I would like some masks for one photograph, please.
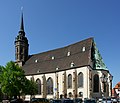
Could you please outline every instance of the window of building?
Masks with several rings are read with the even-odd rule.
[[[70,52],[69,53],[68,51],[67,56],[70,56]]]
[[[40,73],[40,70],[37,70],[37,73]]]
[[[103,89],[104,87],[103,91],[105,94],[107,87],[105,82],[103,82],[103,87],[104,85]]]
[[[18,46],[16,49],[16,52],[18,52]]]
[[[36,80],[38,92],[37,94],[41,94],[41,83],[40,79],[38,79]]]
[[[83,47],[82,49],[83,53],[85,51],[85,47]]]
[[[75,65],[72,61],[71,66],[72,67],[76,66]]]
[[[21,45],[20,49],[20,53],[23,53],[23,47]]]
[[[36,63],[39,61],[36,59],[35,62]]]
[[[53,81],[51,77],[50,76],[47,80],[47,84],[46,88],[47,90],[47,94],[51,95],[52,93],[53,95]]]
[[[58,66],[56,69],[57,70],[59,70]]]
[[[99,78],[98,74],[95,74],[93,78],[93,83],[94,81],[93,86],[93,92],[99,92]]]
[[[79,97],[83,97],[83,92],[79,92]]]
[[[70,98],[72,97],[72,93],[70,91],[69,94],[68,94]]]
[[[54,58],[56,57],[52,56],[52,60],[56,59]]]
[[[83,87],[83,73],[81,71],[78,75],[78,88]]]
[[[70,73],[68,76],[68,88],[72,88],[72,75]]]

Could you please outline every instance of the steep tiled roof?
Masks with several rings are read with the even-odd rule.
[[[120,88],[120,82],[118,82],[115,86],[114,88],[116,89]]]
[[[24,67],[22,67],[25,72],[26,75],[37,74],[41,73],[54,72],[56,71],[56,68],[58,68],[57,72],[58,71],[63,70],[69,69],[72,67],[70,66],[72,62],[74,63],[74,67],[84,66],[86,65],[90,65],[90,60],[91,50],[93,39],[94,38],[88,38],[88,39],[72,44],[58,49],[52,50],[45,52],[37,54],[32,55],[26,62],[23,66]]]

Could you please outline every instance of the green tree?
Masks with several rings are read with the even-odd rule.
[[[2,95],[1,85],[1,81],[0,83],[0,102],[2,101],[2,97],[3,93]],[[2,71],[4,67],[2,66],[0,66],[0,76],[2,73]],[[1,78],[0,77],[0,79],[1,79]]]
[[[26,85],[24,89],[26,89],[24,91],[25,95],[32,95],[30,96],[37,94],[38,90],[37,91],[37,86],[36,82],[32,81],[31,81],[27,79],[26,81]]]
[[[33,88],[36,88],[32,86],[31,87],[27,86],[32,84],[31,81],[30,81],[25,77],[23,69],[22,69],[16,64],[12,61],[8,62],[5,66],[6,67],[1,66],[0,68],[1,72],[0,77],[1,89],[2,93],[3,93],[9,96],[10,98],[14,96],[15,99],[18,95],[20,98],[20,95],[25,94],[29,94],[30,90],[31,92]],[[33,93],[35,93],[34,90]]]

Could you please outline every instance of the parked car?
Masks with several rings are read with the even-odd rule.
[[[2,100],[2,103],[9,103],[9,100]]]
[[[111,98],[103,98],[102,103],[112,103],[112,102]]]
[[[24,100],[22,99],[14,99],[9,102],[11,103],[24,103]]]
[[[50,103],[62,103],[62,101],[60,100],[52,99],[54,100],[50,100]]]
[[[102,103],[102,100],[104,99],[100,98],[98,99],[98,103]]]
[[[45,98],[32,98],[30,101],[30,103],[49,103],[49,100]]]
[[[112,99],[112,103],[117,103],[118,102],[117,99]]]
[[[74,103],[82,103],[82,99],[78,98],[74,98],[76,99],[73,99]]]
[[[74,103],[74,101],[70,99],[64,99],[63,98],[62,103]]]
[[[96,103],[96,100],[94,99],[86,99],[85,98],[84,103]]]

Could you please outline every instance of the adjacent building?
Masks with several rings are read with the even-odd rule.
[[[120,98],[120,82],[118,82],[112,90],[112,97],[116,98]]]
[[[94,40],[94,38],[88,38],[79,42],[60,48],[40,53],[31,55],[29,55],[28,50],[29,52],[29,47],[28,40],[25,34],[24,27],[23,19],[23,15],[22,13],[20,29],[16,38],[15,39],[15,51],[16,63],[23,67],[22,68],[25,72],[26,77],[30,80],[34,80],[38,85],[38,92],[36,96],[35,94],[35,97],[56,98],[60,98],[63,96],[67,95],[68,98],[83,98],[81,99],[88,98],[100,98],[103,96],[107,97],[111,96],[112,84],[112,77],[109,71],[105,65],[98,49]],[[30,96],[25,96],[28,97]]]

